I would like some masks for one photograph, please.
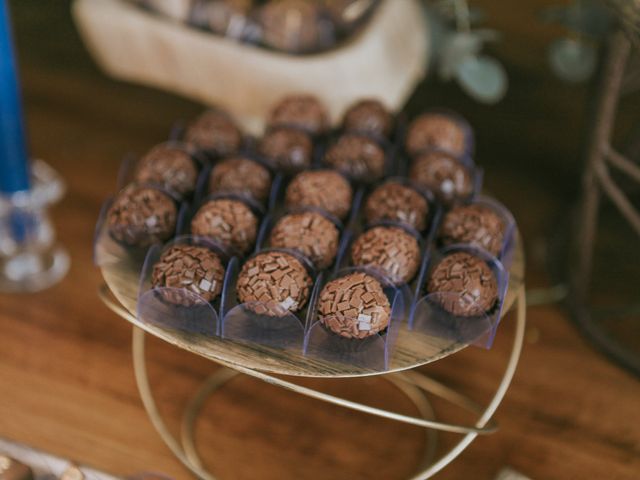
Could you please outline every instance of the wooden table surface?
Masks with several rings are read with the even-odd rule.
[[[120,158],[126,151],[141,152],[163,139],[173,118],[194,116],[201,107],[164,93],[115,82],[100,74],[82,47],[70,21],[67,2],[13,1],[33,155],[44,159],[60,171],[68,183],[68,194],[53,213],[59,236],[72,255],[72,268],[63,282],[47,291],[32,295],[0,295],[0,435],[121,475],[148,470],[162,471],[176,478],[190,478],[153,430],[139,399],[131,369],[130,325],[107,310],[95,295],[102,278],[90,259],[93,228],[102,200],[112,191]],[[640,382],[607,361],[581,339],[560,306],[529,308],[525,349],[513,385],[497,413],[500,432],[478,440],[438,477],[491,479],[503,466],[511,466],[534,479],[602,478],[631,479],[640,477]],[[549,226],[549,215],[572,201],[578,188],[579,148],[586,88],[562,85],[545,71],[544,48],[558,29],[535,25],[535,10],[545,2],[526,1],[526,8],[507,14],[508,1],[482,1],[492,15],[492,25],[505,30],[510,40],[496,48],[509,67],[512,83],[508,98],[496,107],[477,106],[453,87],[429,83],[420,88],[409,108],[414,111],[433,104],[455,107],[478,125],[479,161],[485,166],[488,186],[511,207],[528,242],[528,286],[549,285],[540,257],[543,233]],[[207,407],[197,433],[205,456],[221,479],[313,479],[404,478],[415,469],[423,444],[423,432],[417,428],[357,414],[310,400],[245,377],[230,383]],[[469,349],[421,370],[466,392],[481,402],[491,397],[508,357],[514,329],[513,316],[505,318],[492,350]],[[217,366],[153,340],[149,348],[152,379],[162,412],[175,420],[196,385]],[[381,378],[352,381],[303,381],[306,385],[405,413],[415,413],[408,401]],[[462,412],[435,402],[440,417],[470,422]],[[441,449],[458,437],[441,435]]]

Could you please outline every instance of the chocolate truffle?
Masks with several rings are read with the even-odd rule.
[[[166,144],[162,144],[155,147],[142,158],[137,167],[134,176],[135,180],[140,183],[146,183],[158,185],[181,196],[191,194],[195,190],[198,174],[198,170],[195,163],[189,154],[183,149],[179,147]]]
[[[216,253],[205,247],[178,244],[172,246],[164,252],[153,268],[151,281],[153,287],[168,287],[182,290],[200,295],[207,302],[213,301],[221,293],[225,269],[220,258]],[[169,302],[186,306],[195,304],[193,299],[175,292],[163,291],[163,297]]]
[[[268,120],[268,126],[273,127],[279,126],[292,127],[302,129],[313,135],[321,134],[327,131],[329,127],[328,115],[324,106],[315,96],[303,94],[289,95],[283,99],[273,107]]]
[[[503,245],[505,225],[501,218],[495,211],[488,207],[480,204],[472,204],[454,208],[445,215],[439,234],[439,238],[442,244],[447,245],[458,243],[466,243],[483,248],[495,256],[499,255]]]
[[[242,134],[231,118],[226,113],[216,110],[209,110],[200,115],[186,130],[184,138],[185,142],[192,145],[201,150],[205,150],[213,155],[220,156],[227,156],[237,152],[240,148],[242,143]]]
[[[325,285],[320,294],[318,302],[318,316],[321,323],[330,330],[336,334],[346,338],[362,339],[378,333],[386,329],[389,323],[391,314],[391,305],[379,281],[371,275],[361,272],[355,272],[331,281]]]
[[[385,172],[385,152],[376,142],[364,136],[353,134],[346,134],[341,136],[337,142],[330,148],[326,154],[325,159],[326,164],[336,169],[351,178],[357,181],[374,181],[382,178]]]
[[[427,224],[428,204],[424,196],[414,189],[408,186],[395,182],[388,182],[377,187],[368,198],[364,209],[365,219],[370,223],[386,220],[396,221],[402,223],[411,227],[418,231],[424,230]]]
[[[311,165],[313,157],[313,143],[309,135],[300,130],[289,128],[276,128],[267,132],[261,141],[259,147],[260,154],[266,158],[274,167],[290,172],[307,168]]]
[[[494,306],[498,297],[497,281],[491,269],[482,259],[465,252],[457,252],[444,257],[433,270],[430,275],[427,286],[428,293],[435,293],[435,300],[447,311],[457,316],[469,317],[481,315],[491,310]]]
[[[268,46],[275,49],[295,53],[301,53],[316,50],[326,43],[330,32],[325,30],[327,26],[322,20],[319,7],[315,3],[304,0],[271,0],[260,10],[260,20],[262,28],[262,40]]]
[[[199,208],[191,223],[191,231],[193,235],[208,237],[219,242],[223,246],[237,250],[241,254],[247,253],[253,246],[256,240],[258,225],[258,218],[246,204],[238,200],[222,198],[208,201]]]
[[[198,27],[208,28],[215,33],[239,39],[242,35],[246,26],[248,15],[252,6],[252,0],[197,0],[193,2],[191,14],[191,22]]]
[[[434,148],[446,151],[457,156],[461,155],[465,152],[466,146],[465,129],[451,117],[445,114],[435,113],[425,113],[416,118],[409,127],[406,138],[405,145],[407,152],[414,156],[425,150]]]
[[[286,189],[285,200],[287,208],[304,207],[313,207],[321,209],[340,219],[344,219],[351,210],[353,192],[350,183],[340,174],[332,170],[304,171],[295,176]]]
[[[216,192],[225,192],[238,193],[248,195],[260,202],[265,201],[269,195],[272,181],[271,174],[268,169],[256,162],[242,157],[233,157],[217,163],[210,173],[209,182],[209,190],[211,193]]]
[[[433,151],[421,155],[415,159],[411,167],[409,176],[416,184],[431,190],[437,196],[439,200],[448,205],[456,201],[468,198],[473,192],[473,179],[468,169],[454,157],[446,153]]]
[[[319,269],[325,269],[331,265],[337,253],[339,238],[339,230],[333,223],[318,212],[308,211],[289,214],[281,218],[271,231],[270,241],[271,247],[292,249],[306,256]]]
[[[415,237],[399,227],[379,226],[370,229],[360,235],[352,245],[351,254],[353,264],[359,266],[370,266],[380,270],[396,285],[409,282],[415,275],[419,267],[421,257],[419,244]]]
[[[376,100],[370,99],[368,100],[363,100],[351,106],[345,114],[343,122],[344,130],[359,133],[363,133],[381,137],[389,137],[393,126],[393,117],[387,110],[382,103]]]
[[[239,301],[243,303],[249,303],[248,308],[260,315],[277,316],[286,316],[290,311],[294,313],[304,308],[308,300],[312,283],[312,279],[303,264],[294,256],[285,252],[269,251],[256,255],[245,263],[239,275],[236,287]]]
[[[0,454],[0,479],[5,480],[33,480],[34,476],[33,472],[31,468],[7,456]]]
[[[107,214],[106,223],[109,232],[116,240],[132,246],[145,247],[155,243],[160,243],[170,238],[175,232],[177,217],[177,208],[173,199],[168,195],[157,189],[138,185],[130,185],[121,191],[114,200]]]

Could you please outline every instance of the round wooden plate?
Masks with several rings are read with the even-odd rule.
[[[139,275],[144,258],[125,258],[101,267],[102,273],[106,283],[115,297],[130,314],[125,317],[128,321],[152,335],[178,347],[231,367],[236,366],[278,374],[307,377],[350,377],[374,375],[410,369],[441,359],[466,347],[467,344],[427,335],[423,333],[408,330],[406,322],[401,325],[398,337],[387,370],[374,370],[305,356],[300,352],[282,350],[254,344],[247,344],[217,337],[211,337],[166,329],[159,326],[141,322],[136,319]],[[511,308],[520,289],[524,287],[524,255],[520,234],[516,232],[515,250],[510,270],[510,280],[503,308],[503,315]]]

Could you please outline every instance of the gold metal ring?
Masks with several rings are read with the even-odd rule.
[[[461,425],[452,423],[440,422],[401,414],[351,401],[298,385],[266,373],[237,365],[233,365],[220,361],[222,365],[239,372],[262,380],[268,383],[323,401],[354,410],[380,417],[425,428],[429,428],[446,432],[464,434],[470,433],[483,434],[489,434],[497,431],[497,425],[487,423],[481,427]],[[126,319],[134,319],[130,313],[101,292],[101,297],[111,309]],[[143,331],[136,326],[135,330]]]
[[[413,477],[412,480],[426,479],[438,472],[452,461],[479,435],[493,432],[496,428],[490,421],[506,392],[515,372],[522,346],[526,321],[526,309],[525,292],[524,287],[517,294],[517,324],[512,351],[504,374],[494,396],[487,407],[483,409],[463,395],[430,378],[416,372],[405,372],[389,375],[389,380],[393,379],[409,388],[416,388],[438,396],[456,405],[479,414],[480,416],[474,427],[470,427],[403,415],[339,398],[283,380],[262,372],[234,365],[220,364],[236,371],[227,374],[229,379],[239,372],[262,380],[268,383],[330,403],[377,416],[418,426],[428,429],[460,433],[465,435],[457,444],[438,460]],[[165,442],[180,461],[194,473],[206,480],[215,479],[210,473],[203,469],[194,446],[188,453],[171,434],[162,420],[152,395],[147,376],[144,349],[144,331],[136,327],[133,331],[133,354],[136,379],[143,402],[154,425]],[[106,305],[119,315],[129,320],[136,320],[129,312],[111,299],[107,287],[103,286],[98,293]],[[222,381],[222,374],[216,381]]]
[[[495,394],[475,425],[482,426],[487,424],[497,409],[505,395],[508,388],[513,378],[518,361],[521,353],[524,337],[526,321],[526,304],[525,289],[523,285],[516,298],[517,308],[517,321],[512,350],[504,374]],[[428,468],[416,475],[410,480],[424,480],[429,478],[436,474],[460,455],[477,436],[475,433],[469,433],[462,438],[457,444],[437,461]]]
[[[226,383],[237,376],[239,372],[226,368],[221,368],[206,379],[186,406],[181,423],[181,440],[185,455],[191,464],[201,469],[206,470],[198,452],[195,436],[195,428],[197,420],[207,399]],[[394,376],[380,377],[388,381],[398,388],[415,406],[423,419],[434,419],[435,413],[423,391],[404,378]],[[426,468],[434,459],[437,446],[437,431],[432,429],[425,429],[425,448],[420,468]]]

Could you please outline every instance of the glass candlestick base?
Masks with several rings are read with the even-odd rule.
[[[65,250],[55,243],[55,232],[49,218],[47,209],[62,197],[65,189],[64,182],[54,170],[42,161],[36,160],[31,163],[32,187],[29,191],[22,191],[7,195],[0,194],[0,292],[33,292],[48,288],[63,278],[69,269],[69,257]]]

